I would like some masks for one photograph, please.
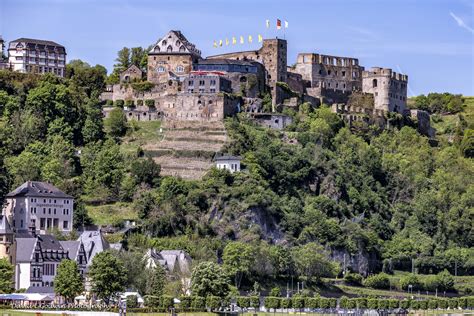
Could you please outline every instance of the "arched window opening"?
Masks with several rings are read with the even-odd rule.
[[[171,45],[170,44],[167,48],[167,52],[173,52],[173,49]]]
[[[377,79],[373,79],[372,84],[373,84],[373,88],[376,88],[377,86]]]
[[[240,82],[245,83],[243,82],[247,82],[247,78],[245,76],[241,76],[243,77],[240,77]]]
[[[185,52],[185,50],[186,50],[184,46],[182,45],[181,47],[180,45],[179,52]]]

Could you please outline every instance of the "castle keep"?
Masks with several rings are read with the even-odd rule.
[[[273,113],[283,106],[297,106],[303,102],[309,102],[315,106],[322,104],[331,105],[333,110],[344,115],[362,113],[376,117],[385,117],[388,112],[395,112],[405,116],[421,116],[411,113],[406,108],[408,76],[394,72],[391,69],[376,67],[366,71],[357,58],[328,55],[316,53],[299,53],[295,65],[287,66],[287,41],[283,39],[263,39],[261,48],[257,50],[234,52],[210,56],[203,58],[200,51],[179,31],[172,30],[157,42],[148,53],[148,63],[146,71],[147,89],[138,89],[136,84],[141,82],[145,76],[144,71],[135,66],[131,66],[120,75],[120,84],[109,86],[100,98],[110,104],[123,105],[129,119],[144,120],[190,121],[205,122],[220,121],[225,117],[243,110],[255,113],[263,111],[262,101],[265,95],[271,95]],[[354,96],[365,102],[362,107],[350,104],[350,99]],[[105,107],[104,112],[106,117],[111,108]]]

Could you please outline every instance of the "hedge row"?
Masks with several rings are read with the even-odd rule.
[[[469,297],[451,298],[442,298],[422,300],[416,300],[406,299],[402,300],[394,299],[366,298],[361,297],[357,298],[349,298],[342,296],[339,301],[339,307],[346,309],[395,309],[399,308],[419,310],[457,308],[470,309],[474,308],[474,296]],[[333,298],[317,297],[309,297],[295,296],[291,298],[271,297],[265,297],[261,299],[256,296],[247,297],[241,296],[236,299],[237,305],[242,308],[258,308],[263,301],[265,307],[272,310],[279,309],[301,309],[305,308],[314,309],[329,309],[337,307],[337,299]],[[203,297],[195,296],[184,296],[179,298],[181,302],[178,307],[183,310],[201,311],[217,309],[222,306],[229,306],[229,299],[224,299],[214,296]],[[151,296],[145,296],[145,306],[150,309],[163,310],[167,310],[174,306],[172,297],[168,296],[157,297]]]

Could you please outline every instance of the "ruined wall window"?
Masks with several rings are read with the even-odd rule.
[[[345,77],[346,76],[346,72],[344,71],[342,71],[342,77]]]
[[[331,70],[328,70],[327,73],[329,75],[331,75]]]
[[[373,79],[372,84],[374,89],[375,88],[377,87],[377,79]]]
[[[337,59],[336,58],[332,58],[332,63],[333,65],[337,65]]]
[[[321,69],[318,71],[319,75],[323,74],[322,73],[322,69]]]
[[[173,52],[173,49],[171,45],[170,44],[167,48],[167,52],[170,53],[168,52]]]
[[[247,82],[247,78],[245,76],[241,76],[243,77],[240,77],[240,82]]]

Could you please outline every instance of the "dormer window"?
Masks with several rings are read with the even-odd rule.
[[[165,40],[163,40],[162,43],[163,46],[167,45],[167,41]]]
[[[155,46],[154,51],[155,52],[160,52],[160,50],[159,46]]]
[[[167,48],[167,52],[170,53],[168,52],[173,52],[173,49],[171,45],[170,44]]]

